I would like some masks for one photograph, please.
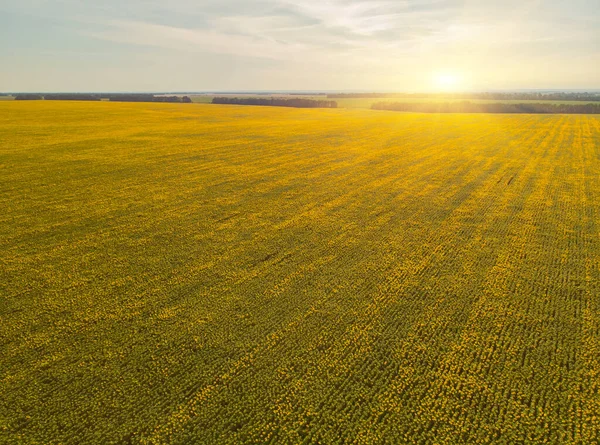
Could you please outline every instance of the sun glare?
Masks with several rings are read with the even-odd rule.
[[[461,80],[460,76],[454,73],[445,72],[443,73],[438,73],[433,76],[433,84],[436,90],[447,92],[457,91],[461,86]]]

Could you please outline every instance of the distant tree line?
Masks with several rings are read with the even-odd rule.
[[[403,103],[381,102],[372,105],[371,109],[380,110],[431,113],[506,113],[561,114],[600,114],[600,104],[591,103],[583,104],[562,104],[540,103],[473,103],[466,101],[461,102],[443,103]]]
[[[312,92],[308,91],[298,92],[264,91],[233,91],[225,92],[216,91],[212,92],[199,93],[202,94],[218,95],[237,96],[274,96],[278,95],[293,96],[326,96],[328,93],[318,92]]]
[[[50,100],[81,101],[99,101],[102,99],[101,96],[93,94],[83,94],[79,93],[67,94],[62,93],[60,94],[44,94],[44,100]]]
[[[596,92],[516,92],[512,93],[490,92],[485,92],[481,93],[416,93],[412,94],[406,93],[351,93],[329,94],[326,96],[333,99],[350,98],[391,98],[418,99],[461,100],[531,100],[554,101],[588,101],[586,102],[600,101],[600,93]]]
[[[206,94],[223,95],[240,95],[249,96],[247,95],[256,96],[270,96],[276,93],[272,92],[265,92],[239,91],[235,91],[225,92],[227,91],[222,92],[216,91],[217,92],[208,93]]]
[[[180,103],[192,103],[192,101],[190,97],[186,96],[180,97],[182,96],[154,96],[153,101],[154,102],[159,102]]]
[[[337,101],[319,100],[295,98],[288,99],[280,98],[249,98],[227,97],[213,97],[212,104],[248,105],[265,106],[294,107],[297,108],[337,108]]]
[[[158,96],[151,94],[113,94],[105,96],[109,101],[130,102],[157,102],[180,103],[190,103],[193,101],[187,96]]]
[[[127,102],[154,102],[154,95],[150,94],[112,94],[104,97],[110,101]]]
[[[51,94],[17,94],[14,100],[64,100],[87,101],[99,101],[103,100],[125,102],[158,102],[181,103],[190,103],[193,101],[187,96],[158,96],[151,94],[97,94],[75,93],[53,93]]]
[[[15,100],[42,100],[45,98],[41,95],[37,94],[17,94],[14,99]]]

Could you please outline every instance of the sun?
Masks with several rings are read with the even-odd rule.
[[[450,72],[440,72],[433,75],[433,85],[436,90],[444,92],[452,92],[456,91],[462,87],[462,79],[460,75],[456,73]]]

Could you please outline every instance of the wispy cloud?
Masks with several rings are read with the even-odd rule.
[[[440,26],[440,12],[424,8],[432,2],[423,2],[420,8],[415,8],[415,2],[368,1],[362,0],[328,0],[322,1],[274,0],[269,2],[262,2],[262,8],[253,14],[241,15],[237,12],[207,10],[201,15],[202,26],[190,27],[139,20],[96,19],[96,29],[87,29],[83,31],[86,35],[115,42],[159,47],[177,50],[229,54],[284,60],[294,59],[307,53],[320,54],[324,57],[335,57],[355,51],[397,48],[406,47],[407,43],[436,34]]]
[[[237,55],[249,57],[279,59],[283,60],[291,58],[296,54],[307,50],[306,46],[296,42],[284,42],[263,36],[223,32],[218,29],[191,29],[134,21],[114,20],[105,24],[107,29],[99,31],[85,31],[86,35],[115,42],[146,46],[150,46],[173,50],[189,52],[206,52],[211,53]]]
[[[342,51],[347,55],[366,50],[381,54],[397,51],[401,53],[417,49],[428,50],[439,45],[448,46],[464,43],[470,46],[513,44],[519,42],[538,42],[562,40],[582,35],[581,31],[573,33],[572,26],[565,30],[555,23],[548,23],[537,16],[524,21],[523,16],[531,16],[540,1],[524,2],[511,15],[487,16],[482,22],[482,6],[471,6],[451,0],[394,1],[379,0],[265,0],[257,3],[253,12],[243,14],[233,6],[241,3],[228,0],[219,6],[210,2],[202,9],[195,8],[186,0],[177,3],[182,12],[193,10],[200,24],[196,26],[178,24],[177,17],[164,16],[159,20],[125,19],[108,16],[102,24],[104,29],[86,30],[86,34],[102,39],[130,44],[154,46],[176,50],[209,52],[281,60],[289,60],[311,51],[331,56]]]
[[[104,0],[100,2],[88,0],[5,0],[0,6],[0,13],[6,15],[35,16],[38,23],[51,23],[73,41],[92,42],[89,54],[102,45],[129,54],[145,53],[163,57],[167,54],[193,55],[199,65],[205,56],[230,60],[235,65],[269,66],[269,72],[262,72],[263,77],[276,72],[293,80],[309,69],[316,77],[363,79],[386,74],[392,78],[399,73],[417,78],[437,66],[459,66],[466,71],[489,70],[490,60],[501,64],[511,59],[516,72],[518,65],[527,66],[543,57],[546,63],[551,56],[564,61],[587,54],[595,57],[600,46],[599,15],[591,13],[590,0],[571,0],[567,3],[557,0],[204,0],[174,0],[167,2],[160,0]],[[52,45],[41,40],[38,45],[45,51],[62,50],[61,44]],[[25,42],[36,30],[22,30]],[[5,41],[17,40],[8,35]],[[533,72],[522,68],[525,75]]]

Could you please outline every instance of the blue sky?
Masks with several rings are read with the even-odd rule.
[[[326,90],[350,89],[415,91],[435,88],[439,76],[454,77],[461,89],[554,88],[600,89],[600,0],[493,0],[217,0],[102,0],[1,0],[0,5],[0,91],[127,91],[311,89]]]

